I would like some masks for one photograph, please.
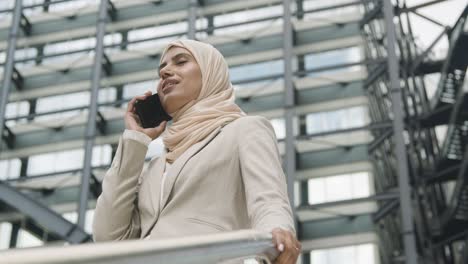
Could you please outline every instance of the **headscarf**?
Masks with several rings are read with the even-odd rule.
[[[172,125],[167,127],[163,135],[163,142],[168,151],[166,159],[169,163],[173,162],[190,147],[196,143],[202,141],[218,127],[222,125],[233,121],[240,117],[246,115],[235,102],[234,90],[229,79],[229,72],[227,63],[221,53],[215,48],[209,44],[193,40],[177,40],[168,44],[161,56],[161,60],[169,49],[173,47],[179,47],[184,48],[190,52],[200,67],[202,78],[202,86],[198,98],[189,102],[180,109],[173,113],[170,113],[173,119]]]

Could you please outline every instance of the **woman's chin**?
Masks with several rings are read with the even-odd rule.
[[[172,117],[173,115],[177,110],[177,109],[170,107],[165,107],[163,104],[163,108],[166,112],[167,113]],[[167,104],[170,105],[170,102]]]

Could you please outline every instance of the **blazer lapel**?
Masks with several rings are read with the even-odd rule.
[[[161,182],[162,180],[162,176],[164,172],[166,163],[166,153],[164,150],[163,152],[160,157],[159,157],[156,165],[154,171],[151,172],[151,178],[149,181],[151,187],[152,193],[151,198],[153,205],[154,210],[156,215],[158,215],[160,210],[160,194],[161,196],[160,189]]]
[[[165,157],[166,153],[164,150],[162,154],[158,159],[155,165],[154,170],[151,171],[147,182],[148,182],[151,193],[150,197],[144,197],[150,199],[152,206],[154,214],[150,222],[142,221],[142,238],[147,236],[147,235],[152,229],[159,217],[160,207],[160,186],[162,178],[163,173],[165,168]],[[145,226],[144,223],[149,223]]]
[[[171,167],[166,177],[164,187],[162,200],[160,206],[160,211],[163,209],[168,201],[169,196],[176,181],[181,171],[189,159],[196,154],[212,140],[213,140],[215,136],[219,134],[223,126],[220,126],[213,131],[209,136],[203,140],[193,145],[189,148],[180,156],[176,160]]]

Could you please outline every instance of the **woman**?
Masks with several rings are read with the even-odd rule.
[[[160,80],[157,91],[164,109],[173,117],[173,124],[166,128],[166,121],[157,127],[143,129],[135,113],[134,103],[151,95],[150,91],[129,101],[125,119],[125,130],[121,138],[112,164],[103,181],[103,191],[98,199],[94,217],[93,232],[95,241],[117,240],[137,238],[153,239],[200,234],[251,228],[272,232],[274,242],[280,254],[275,263],[295,263],[301,248],[296,238],[291,211],[287,196],[285,180],[273,128],[267,119],[257,116],[247,116],[236,104],[227,64],[221,53],[209,44],[191,40],[179,40],[169,44],[163,52],[160,67]],[[148,144],[162,134],[165,149],[162,155],[151,160],[144,170],[143,166]]]

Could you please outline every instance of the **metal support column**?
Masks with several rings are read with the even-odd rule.
[[[16,248],[17,246],[18,236],[20,229],[20,223],[16,222],[15,223],[11,223],[12,229],[11,227],[10,235],[9,248]]]
[[[298,20],[302,20],[304,16],[304,9],[303,0],[296,0],[296,15]]]
[[[298,192],[300,196],[299,199],[299,206],[305,206],[309,205],[309,203],[308,196],[309,198],[308,189],[308,179],[300,179],[302,180],[298,181],[299,187],[299,192]],[[298,116],[299,134],[301,136],[303,136],[307,135],[307,126],[306,115],[302,114]],[[299,65],[299,67],[299,72],[301,69]]]
[[[188,38],[191,39],[195,39],[196,37],[196,20],[197,16],[198,0],[189,0],[188,20]]]
[[[49,12],[49,7],[51,3],[51,0],[44,0],[43,7],[43,11],[45,12]]]
[[[88,120],[85,138],[85,147],[84,166],[81,181],[79,203],[78,218],[77,225],[84,229],[85,223],[85,217],[88,204],[89,184],[92,171],[91,170],[92,153],[96,130],[97,109],[98,93],[102,69],[102,65],[104,52],[104,43],[103,43],[105,32],[105,26],[108,13],[107,10],[108,0],[101,0],[99,10],[96,34],[96,45],[94,62],[91,75],[92,80],[91,85],[90,106],[88,116]]]
[[[127,50],[128,42],[128,30],[124,30],[126,31],[122,31],[121,34],[122,38],[120,46],[121,51],[122,50]]]
[[[6,54],[6,61],[4,65],[3,74],[3,80],[1,93],[0,98],[0,152],[1,150],[4,128],[6,110],[6,106],[8,102],[9,93],[11,88],[14,64],[14,56],[16,48],[17,38],[18,32],[20,25],[21,16],[22,10],[22,0],[16,0],[10,30],[9,37],[8,46]]]
[[[302,262],[300,263],[305,264],[311,264],[311,254],[308,252],[304,252],[301,257],[302,259],[301,258]]]
[[[390,0],[383,0],[383,8],[387,39],[387,53],[388,55],[387,62],[392,100],[392,108],[394,114],[393,123],[395,150],[395,154],[398,164],[397,172],[398,174],[402,226],[402,230],[405,253],[405,263],[410,264],[417,264],[418,258],[416,246],[415,232],[413,226],[413,217],[411,191],[409,177],[408,162],[405,144],[403,135],[404,127],[402,97],[402,93],[400,85],[399,70],[399,60],[396,53],[396,35],[395,26],[393,21],[394,17],[394,8]]]
[[[42,64],[44,55],[44,45],[39,45],[36,47],[37,53],[37,55],[35,59],[35,64],[38,65]]]
[[[208,15],[207,17],[206,15],[207,23],[207,28],[206,32],[209,36],[213,35],[214,31],[214,16],[212,15]]]
[[[20,159],[21,164],[20,169],[20,177],[27,177],[27,170],[29,161],[29,157],[23,157],[21,158]]]
[[[27,120],[30,121],[34,120],[36,112],[37,103],[37,99],[30,99],[32,100],[28,100],[29,106],[29,111],[28,115]]]
[[[294,197],[294,182],[296,170],[296,158],[295,139],[293,125],[293,120],[295,113],[295,91],[293,86],[292,59],[293,37],[291,18],[290,0],[283,0],[283,49],[284,69],[285,109],[285,126],[286,130],[285,147],[285,168],[287,179],[288,194],[292,210],[295,216]]]

